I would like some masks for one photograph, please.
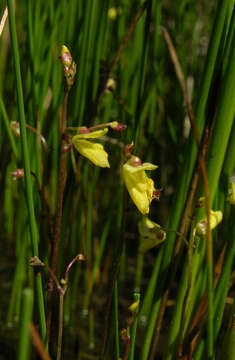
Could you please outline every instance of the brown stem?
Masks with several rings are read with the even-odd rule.
[[[59,301],[59,328],[58,335],[57,352],[57,356],[56,360],[60,360],[61,358],[62,344],[63,326],[63,316],[64,310],[63,312],[64,298],[64,294],[60,294]]]
[[[38,331],[33,323],[30,323],[29,328],[30,336],[32,340],[32,342],[37,351],[40,356],[41,359],[46,360],[51,360],[51,358],[48,354],[46,350],[42,340],[38,332]]]
[[[62,212],[64,192],[66,182],[67,174],[66,168],[67,162],[67,152],[63,152],[66,142],[63,136],[66,128],[67,122],[67,112],[68,92],[66,91],[64,95],[63,107],[62,124],[61,132],[62,134],[61,146],[60,155],[60,160],[59,179],[57,201],[57,209],[54,234],[52,255],[51,268],[53,273],[56,273],[56,268],[58,256],[61,231],[62,217]],[[48,284],[48,303],[47,324],[47,328],[48,342],[49,344],[52,312],[52,302],[53,282],[51,277]]]
[[[128,360],[128,358],[129,356],[131,343],[130,342],[126,342],[125,354],[124,355],[123,360]]]
[[[31,125],[27,124],[26,123],[26,127],[37,135],[40,139],[43,145],[46,152],[48,152],[49,151],[47,145],[47,143],[45,139],[38,129],[33,128]]]

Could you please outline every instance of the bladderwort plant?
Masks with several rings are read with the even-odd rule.
[[[1,297],[0,326],[1,345],[8,351],[16,349],[19,360],[33,359],[35,349],[43,360],[67,358],[102,360],[147,360],[234,359],[234,269],[235,249],[234,204],[235,128],[234,122],[235,64],[235,19],[234,0],[222,0],[215,3],[202,0],[172,2],[147,0],[121,1],[116,8],[113,1],[20,1],[7,0],[8,7],[0,8],[0,116],[3,120],[0,124],[1,242],[1,293],[8,295]],[[8,347],[9,339],[14,343],[19,340],[19,345]]]

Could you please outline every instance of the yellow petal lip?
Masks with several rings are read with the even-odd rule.
[[[106,167],[110,168],[110,165],[108,159],[108,155],[106,151],[104,149],[103,145],[96,143],[91,142],[87,140],[78,138],[78,136],[74,136],[73,140],[73,144],[80,154],[87,158],[93,163],[97,166],[104,168]]]
[[[124,165],[131,173],[135,173],[148,170],[154,170],[158,168],[158,166],[156,165],[154,165],[150,163],[144,163],[138,166],[134,166],[127,163]]]
[[[79,127],[78,129],[78,134],[74,136],[74,138],[79,139],[91,139],[98,138],[105,135],[108,131],[108,128],[101,129],[96,131],[85,133],[80,133],[79,135]]]

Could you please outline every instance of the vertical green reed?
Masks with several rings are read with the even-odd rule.
[[[29,359],[29,331],[30,323],[32,318],[33,306],[33,293],[32,289],[28,288],[26,288],[23,292],[23,298],[21,322],[20,335],[19,343],[19,347],[17,359],[20,360],[25,360]]]
[[[18,160],[18,151],[16,145],[15,140],[12,134],[12,131],[10,126],[9,121],[7,114],[6,109],[4,105],[3,100],[0,94],[0,109],[3,119],[6,129],[12,149],[13,152],[16,160]]]
[[[136,334],[138,322],[138,313],[139,309],[140,295],[139,293],[134,293],[134,303],[137,302],[138,302],[138,305],[135,311],[134,310],[135,315],[135,319],[132,325],[131,330],[131,342],[130,351],[129,355],[128,360],[134,360],[135,346]]]
[[[30,169],[29,157],[27,141],[25,122],[25,117],[23,95],[21,76],[20,69],[20,62],[17,39],[15,20],[14,13],[13,4],[12,0],[8,0],[9,22],[11,39],[13,58],[16,82],[16,86],[18,102],[18,106],[20,126],[21,138],[22,153],[24,162],[25,178],[25,186],[29,220],[31,237],[32,251],[34,256],[38,254],[38,239],[37,228],[35,218],[33,199]],[[39,314],[41,333],[44,340],[46,335],[46,328],[44,306],[44,302],[42,290],[41,274],[37,272],[36,279],[37,297]]]

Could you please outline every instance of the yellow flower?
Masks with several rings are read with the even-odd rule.
[[[223,217],[223,213],[220,211],[216,211],[210,210],[210,229],[212,230],[221,222]],[[207,218],[205,217],[198,223],[195,230],[195,234],[199,236],[205,236],[207,231]]]
[[[150,249],[158,245],[164,241],[166,237],[166,233],[165,232],[160,226],[160,225],[150,220],[149,218],[145,217],[138,223],[138,228],[140,236],[140,240],[139,251],[141,252],[145,252]]]
[[[122,169],[124,182],[131,197],[138,209],[142,214],[149,214],[149,206],[152,200],[154,191],[155,191],[154,184],[153,180],[147,177],[145,170],[154,170],[158,167],[150,163],[145,163],[141,164],[141,160],[137,157],[132,155],[130,159],[124,164]]]
[[[89,139],[93,139],[98,138],[105,135],[108,131],[108,128],[101,129],[96,131],[90,132],[87,128],[80,128],[79,133],[72,138],[72,140],[73,144],[80,154],[87,158],[93,163],[96,165],[104,168],[107,167],[109,168],[110,166],[108,159],[108,155],[104,149],[103,145],[86,140]],[[87,129],[87,133],[85,130],[83,129]]]
[[[128,308],[129,311],[134,313],[137,312],[139,306],[140,300],[136,300],[138,301],[133,302]]]

